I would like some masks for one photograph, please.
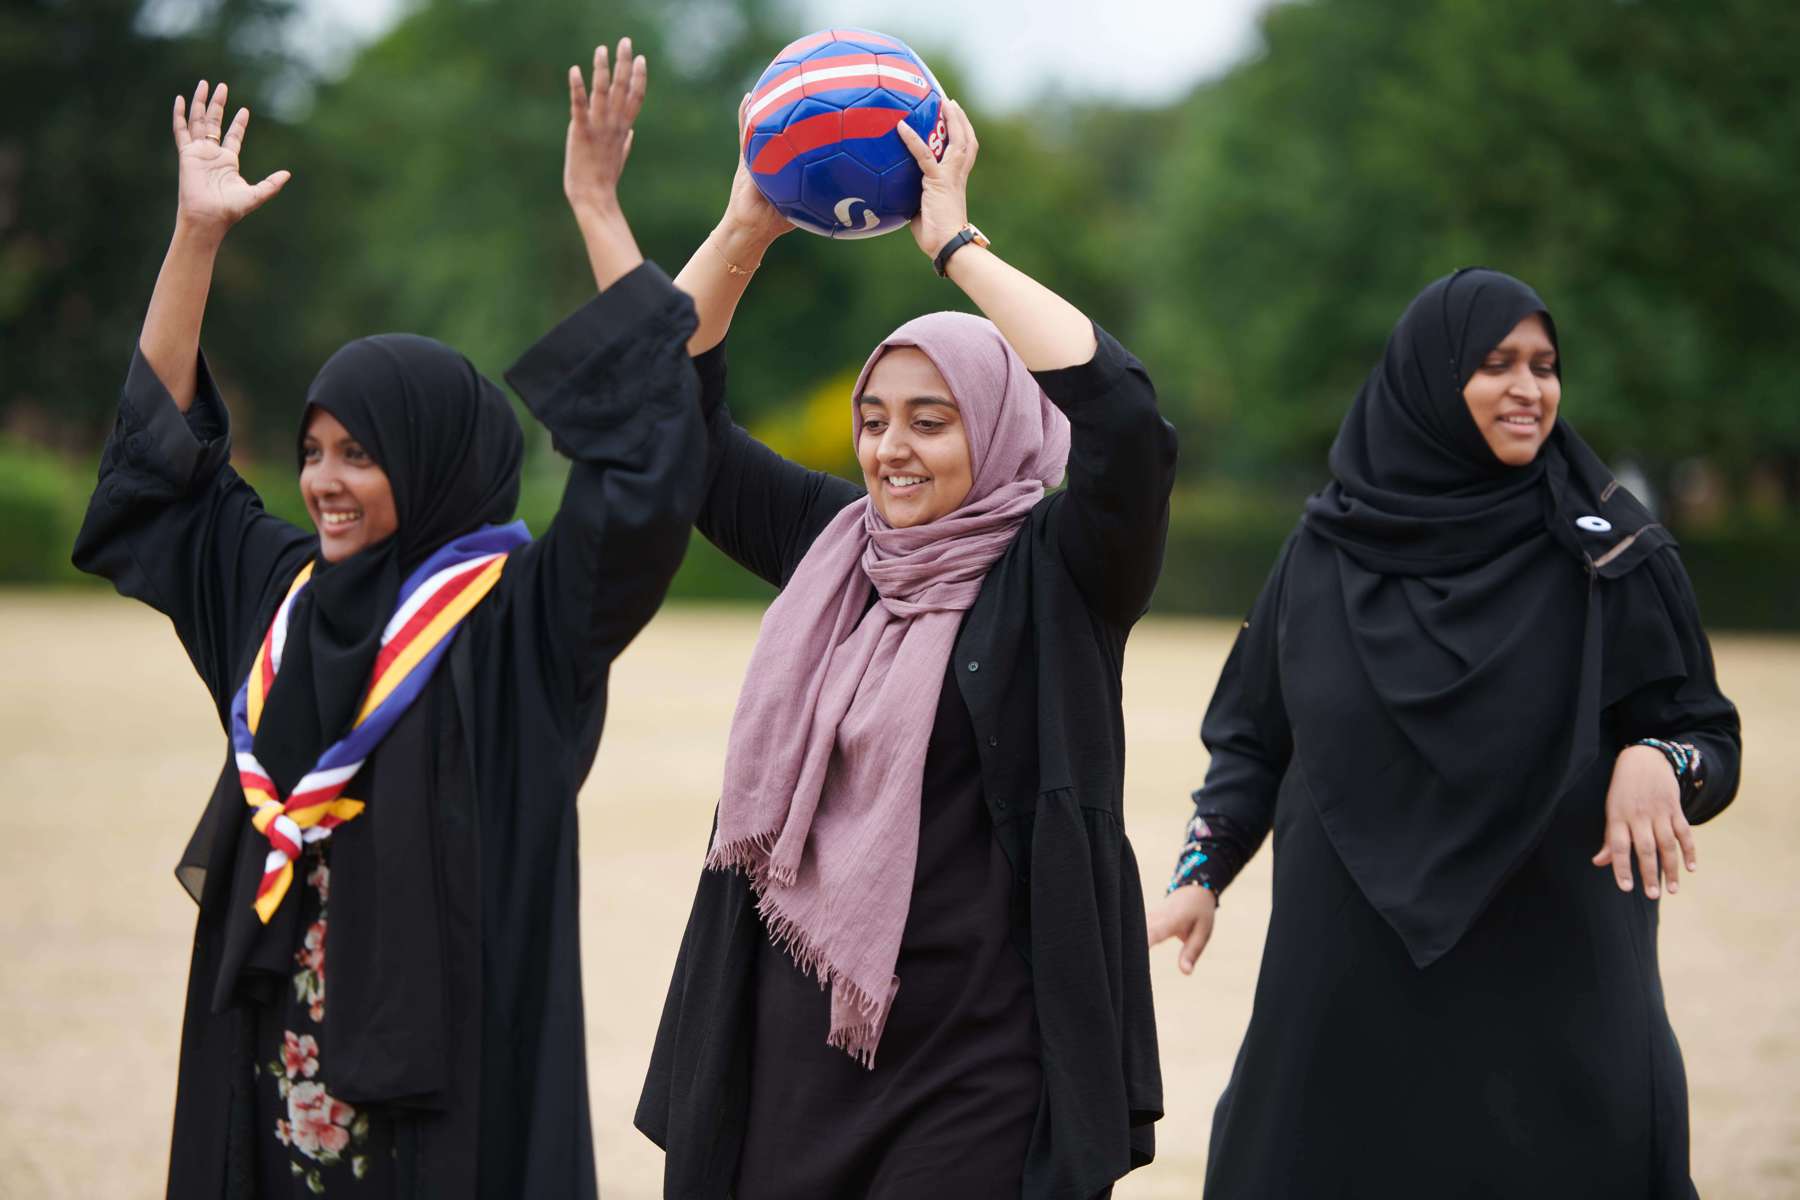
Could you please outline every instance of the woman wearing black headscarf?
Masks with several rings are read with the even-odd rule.
[[[1277,847],[1272,917],[1249,1030],[1213,1121],[1208,1196],[1690,1197],[1684,1067],[1664,1006],[1656,957],[1657,899],[1696,864],[1691,827],[1722,811],[1736,792],[1740,744],[1736,711],[1717,688],[1709,646],[1673,538],[1621,487],[1560,414],[1560,354],[1548,309],[1529,287],[1496,271],[1473,269],[1435,281],[1407,309],[1344,422],[1329,461],[1335,480],[1309,501],[1228,659],[1201,731],[1212,758],[1168,896],[1149,924],[1152,943],[1177,936],[1188,972],[1210,933],[1216,898],[1273,826]]]
[[[227,229],[281,188],[283,172],[252,188],[237,173],[247,113],[224,128],[225,86],[174,107],[181,180],[177,225],[130,371],[74,560],[170,616],[232,739],[227,764],[176,873],[199,905],[181,1053],[168,1191],[171,1196],[596,1196],[584,1055],[577,916],[576,795],[601,735],[609,663],[655,611],[683,552],[700,496],[704,438],[686,340],[695,326],[692,305],[637,251],[613,193],[645,86],[643,64],[622,41],[615,73],[598,50],[593,98],[572,68],[568,185],[602,293],[529,352],[508,375],[573,464],[557,519],[536,542],[514,521],[523,437],[507,397],[451,348],[412,334],[362,338],[334,354],[308,390],[298,441],[301,492],[317,533],[271,517],[229,463],[229,419],[197,345],[213,258]]]

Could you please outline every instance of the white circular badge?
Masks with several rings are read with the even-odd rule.
[[[1612,531],[1612,524],[1605,519],[1598,516],[1588,515],[1578,517],[1575,523],[1582,530],[1593,533],[1606,533]]]

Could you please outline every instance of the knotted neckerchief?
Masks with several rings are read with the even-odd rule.
[[[288,892],[303,844],[328,838],[333,828],[360,815],[365,803],[341,795],[371,753],[424,688],[466,616],[499,580],[509,552],[531,540],[522,521],[480,530],[444,545],[411,574],[400,589],[397,607],[384,628],[369,685],[349,731],[328,746],[284,800],[253,751],[265,701],[280,671],[290,611],[312,576],[312,562],[299,571],[261,643],[248,677],[231,706],[232,742],[246,802],[253,810],[252,824],[270,843],[254,906],[265,925]]]

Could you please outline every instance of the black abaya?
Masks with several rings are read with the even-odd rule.
[[[1469,379],[1514,327],[1535,314],[1556,337],[1541,298],[1515,278],[1477,268],[1433,282],[1407,309],[1346,418],[1330,457],[1334,481],[1311,500],[1228,660],[1201,733],[1214,757],[1196,807],[1228,863],[1244,861],[1273,824],[1278,839],[1274,905],[1250,1029],[1214,1122],[1207,1194],[1221,1197],[1688,1196],[1686,1098],[1679,1052],[1664,1010],[1656,958],[1656,904],[1588,861],[1602,843],[1611,766],[1623,747],[1646,736],[1699,746],[1707,766],[1704,787],[1681,789],[1691,822],[1716,814],[1735,794],[1739,741],[1736,711],[1723,696],[1674,541],[1559,417],[1528,464],[1506,465],[1491,451],[1462,394]],[[1507,381],[1508,403],[1545,421],[1556,416],[1545,360],[1530,363],[1534,383]]]
[[[367,810],[332,836],[332,999],[352,1006],[360,980],[339,959],[380,962],[405,949],[407,959],[437,964],[423,992],[443,997],[445,1045],[386,1048],[439,1063],[446,1085],[424,1108],[399,1095],[366,1108],[393,1118],[401,1165],[400,1194],[439,1197],[595,1196],[579,959],[576,792],[598,748],[610,663],[655,611],[684,550],[701,492],[704,439],[686,340],[696,323],[690,301],[646,263],[567,320],[518,362],[508,377],[574,464],[558,515],[546,536],[513,553],[497,586],[466,619],[446,662],[365,767]],[[141,357],[135,357],[75,561],[169,616],[222,717],[290,580],[317,548],[316,536],[266,514],[252,489],[230,468],[227,415],[202,363],[198,396],[184,419]],[[255,1195],[256,1160],[275,1132],[255,1128],[254,1003],[214,1004],[232,872],[191,873],[199,902],[177,1088],[168,1194],[185,1199]],[[229,755],[200,834],[228,864],[240,838],[255,836]],[[397,876],[380,868],[395,853],[427,869]],[[435,910],[438,938],[421,938],[414,915]],[[368,882],[360,900],[342,893],[353,876]],[[367,917],[347,925],[338,905]],[[380,1062],[365,1064],[364,1077],[380,1078]]]
[[[882,1035],[874,1072],[865,1068],[819,1036],[829,1024],[829,995],[766,935],[757,941],[749,1107],[734,1200],[781,1200],[796,1196],[907,1200],[927,1193],[943,1198],[1016,1196],[1039,1103],[1041,1081],[1030,974],[1012,932],[1013,872],[986,813],[973,725],[952,668],[946,671],[923,775],[917,869],[895,974],[904,980]]]
[[[1604,751],[1559,802],[1543,837],[1453,949],[1423,969],[1351,877],[1325,831],[1303,771],[1294,768],[1279,662],[1290,560],[1285,554],[1230,656],[1202,731],[1213,757],[1199,802],[1201,814],[1223,814],[1250,852],[1273,825],[1276,853],[1272,913],[1250,1026],[1214,1120],[1206,1195],[1227,1198],[1404,1197],[1689,1198],[1686,1087],[1681,1055],[1665,1011],[1657,959],[1657,901],[1618,890],[1611,873],[1588,862],[1603,839],[1605,796],[1616,751],[1638,737],[1656,736],[1699,744],[1711,767],[1688,818],[1703,822],[1729,803],[1735,790],[1739,751],[1735,711],[1718,690],[1695,603],[1673,549],[1602,589],[1608,669]],[[1683,676],[1645,681],[1639,663],[1680,662]]]

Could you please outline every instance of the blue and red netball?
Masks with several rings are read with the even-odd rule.
[[[897,38],[858,29],[828,29],[800,38],[782,50],[757,81],[747,108],[742,152],[753,181],[776,208],[799,227],[830,238],[872,237],[904,226],[919,211],[922,175],[896,128],[905,120],[941,159],[945,146],[941,88],[921,58]]]

